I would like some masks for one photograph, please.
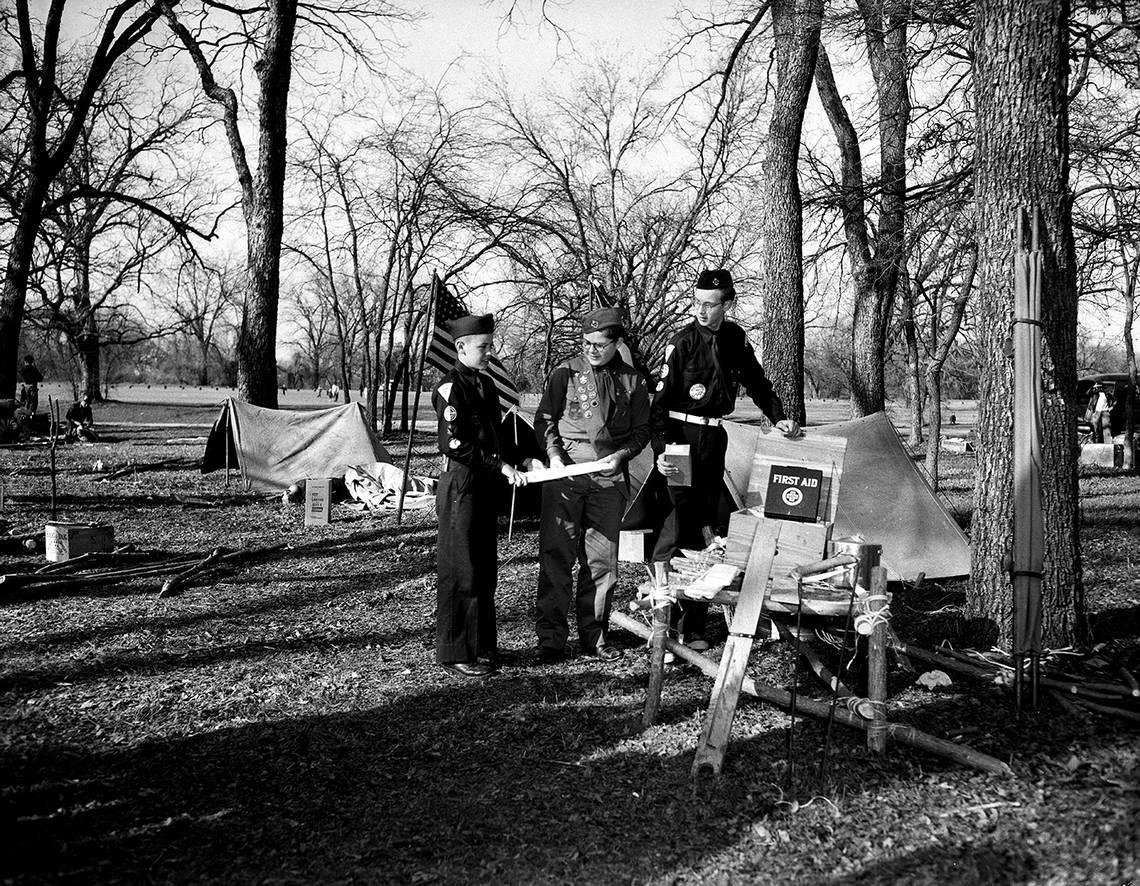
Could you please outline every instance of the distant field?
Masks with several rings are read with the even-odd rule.
[[[135,384],[110,386],[110,402],[96,406],[96,421],[102,424],[130,424],[209,426],[213,421],[221,404],[236,393],[233,388]],[[976,402],[972,400],[950,400],[943,405],[943,432],[952,435],[965,433],[976,423]],[[809,400],[806,405],[809,425],[826,424],[850,419],[848,400]],[[327,397],[319,397],[310,389],[296,391],[291,389],[279,397],[279,407],[285,409],[310,410],[343,405],[344,399],[334,405]],[[64,411],[74,398],[69,384],[49,383],[41,386],[41,410],[46,409],[48,395],[60,400]],[[899,431],[909,431],[909,410],[904,402],[891,402],[888,412]],[[759,418],[761,412],[748,399],[741,399],[733,417],[745,421]],[[417,424],[424,430],[433,419],[429,392],[421,395]],[[533,414],[538,402],[538,394],[524,395],[523,411]],[[957,417],[954,425],[949,424],[950,415]]]

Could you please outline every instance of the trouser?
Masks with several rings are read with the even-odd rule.
[[[603,485],[585,476],[546,483],[543,490],[540,529],[540,561],[536,613],[536,633],[540,647],[562,650],[567,642],[574,563],[578,564],[575,603],[578,633],[582,649],[593,649],[604,642],[613,593],[618,577],[618,546],[621,521],[627,497],[625,484]]]
[[[38,385],[32,384],[23,386],[21,392],[21,399],[29,413],[34,414],[38,411]]]
[[[682,547],[699,550],[706,546],[702,529],[707,526],[718,534],[723,534],[725,528],[718,525],[718,514],[724,475],[727,446],[727,434],[724,428],[692,424],[671,419],[669,423],[669,440],[673,442],[689,444],[692,478],[690,487],[668,486],[670,506],[653,553],[653,562],[668,562]],[[704,634],[709,604],[686,601],[673,610],[674,627],[688,635]]]
[[[1094,439],[1102,443],[1112,443],[1111,418],[1111,413],[1108,411],[1099,411],[1094,413],[1092,421],[1092,432]]]
[[[497,508],[498,476],[488,471],[474,471],[457,464],[452,469],[444,472],[439,479],[436,501],[439,526],[437,554],[437,621],[436,654],[439,663],[474,662],[477,657],[495,651],[497,642],[494,596],[497,580]]]

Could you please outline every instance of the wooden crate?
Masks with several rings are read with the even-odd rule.
[[[821,470],[824,478],[820,490],[819,519],[830,522],[835,520],[847,443],[846,439],[821,436],[811,436],[790,440],[778,434],[771,434],[758,439],[750,473],[745,503],[749,507],[759,507],[762,513],[773,465],[794,465]]]
[[[787,576],[792,567],[815,562],[824,558],[832,529],[832,523],[805,523],[783,520],[772,571],[772,589],[795,589],[795,582]],[[746,567],[754,539],[761,524],[770,518],[765,518],[760,510],[750,508],[733,513],[730,518],[725,557],[725,561],[738,566],[742,569]]]
[[[46,560],[53,562],[65,561],[90,552],[111,552],[114,548],[114,536],[113,527],[108,524],[82,523],[55,521],[45,524],[45,544]]]

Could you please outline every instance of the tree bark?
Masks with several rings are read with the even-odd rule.
[[[823,11],[823,0],[774,0],[771,6],[775,45],[777,84],[768,133],[767,152],[763,166],[764,205],[767,211],[762,214],[763,258],[760,270],[760,287],[764,295],[760,341],[761,358],[788,415],[802,423],[806,418],[804,400],[804,319],[802,204],[798,173],[798,165],[803,118],[815,69]]]
[[[1080,643],[1087,637],[1078,524],[1076,454],[1076,285],[1068,171],[1067,61],[1069,2],[1044,3],[1039,0],[1013,0],[1000,4],[976,0],[973,38],[975,57],[974,83],[977,103],[975,193],[980,289],[978,331],[983,360],[979,384],[979,445],[975,486],[976,506],[972,523],[972,574],[967,596],[968,613],[1005,643],[1010,639],[1012,520],[1012,362],[1005,355],[1012,315],[1014,232],[1019,211],[1037,204],[1043,217],[1042,368],[1043,381],[1041,490],[1045,544],[1043,588],[1043,641],[1051,647]]]

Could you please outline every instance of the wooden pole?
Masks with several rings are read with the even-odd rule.
[[[1018,220],[1018,248],[1015,261],[1014,311],[1012,336],[1014,357],[1013,443],[1014,514],[1012,572],[1013,602],[1013,650],[1015,665],[1015,707],[1022,711],[1022,673],[1025,656],[1029,654],[1030,668],[1031,704],[1036,710],[1041,650],[1041,582],[1044,563],[1043,548],[1043,522],[1040,491],[1041,445],[1040,301],[1042,266],[1040,246],[1040,212],[1032,206],[1030,222],[1022,210]]]
[[[1006,776],[1012,776],[1012,770],[1002,761],[964,745],[938,738],[905,725],[888,722],[885,727],[887,735],[896,742],[920,749],[991,774]],[[745,676],[742,685],[742,692],[788,710],[790,704],[790,693]],[[666,647],[679,657],[696,666],[709,677],[715,677],[719,669],[718,663],[666,637]],[[611,624],[644,639],[650,638],[650,629],[621,612],[614,611],[611,615]],[[797,712],[822,720],[828,720],[830,704],[801,697],[796,701]],[[865,730],[868,726],[861,718],[842,708],[834,713],[835,720],[849,727]]]
[[[429,300],[425,316],[425,325],[423,347],[420,356],[416,380],[416,387],[411,417],[409,421],[409,435],[403,470],[403,481],[398,496],[398,503],[396,519],[397,525],[401,525],[407,483],[421,392],[424,367],[427,352],[433,327],[432,318],[433,309],[436,302],[436,296],[439,279],[437,274],[433,272],[432,282],[429,291]]]
[[[664,597],[668,584],[667,563],[655,563],[654,584],[655,593],[652,602],[652,629],[648,636],[650,652],[650,669],[643,720],[643,726],[647,728],[655,724],[660,705],[665,669],[664,659],[672,606],[669,600]]]
[[[872,724],[867,727],[867,746],[869,750],[882,754],[886,750],[887,648],[887,625],[885,619],[875,616],[886,606],[887,582],[887,569],[876,565],[871,572],[871,588],[868,600],[868,607],[873,620],[868,646],[868,697],[873,706]]]
[[[57,476],[56,453],[58,438],[58,404],[49,395],[48,399],[49,419],[51,492],[50,508],[51,520],[55,521],[57,514]]]

